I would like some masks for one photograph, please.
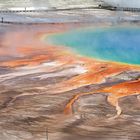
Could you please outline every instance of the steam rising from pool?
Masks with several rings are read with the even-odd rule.
[[[79,54],[98,59],[108,61],[112,61],[126,63],[140,65],[140,28],[136,27],[118,27],[110,28],[112,27],[108,28],[91,28],[73,31],[68,32],[61,34],[52,35],[48,37],[47,36],[47,41],[50,43],[60,46],[64,46],[72,48],[75,52],[79,53]]]

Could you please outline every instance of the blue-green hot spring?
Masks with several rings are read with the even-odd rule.
[[[138,27],[110,27],[106,28],[90,28],[71,31],[60,34],[50,35],[52,36],[47,37],[47,41],[52,44],[60,46],[64,46],[69,47],[73,50],[81,55],[92,57],[96,59],[107,61],[121,62],[136,65],[140,65],[140,28]]]

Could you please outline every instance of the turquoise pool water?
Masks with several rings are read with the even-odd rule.
[[[64,46],[72,48],[74,51],[82,55],[95,58],[97,59],[111,61],[127,63],[132,64],[140,65],[140,28],[136,27],[117,27],[113,28],[109,27],[111,28],[92,28],[77,30],[64,33],[60,34],[58,34],[47,37],[47,41],[49,41],[49,43],[52,43],[59,46]]]

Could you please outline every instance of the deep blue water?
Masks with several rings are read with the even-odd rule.
[[[66,46],[71,48],[76,52],[82,55],[95,58],[97,59],[111,61],[127,63],[132,64],[136,64],[140,65],[140,28],[136,27],[117,27],[113,28],[109,27],[111,28],[90,28],[67,32],[62,34],[58,34],[47,37],[47,41],[49,41],[49,43],[52,43],[59,46]]]

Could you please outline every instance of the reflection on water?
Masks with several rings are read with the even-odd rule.
[[[118,28],[111,28],[107,29],[101,28],[86,30],[75,31],[53,36],[50,40],[58,45],[67,46],[68,46],[79,52],[80,54],[99,59],[104,60],[114,61],[127,63],[134,64],[140,64],[140,57],[139,52],[140,54],[140,48],[139,46],[140,42],[139,37],[140,39],[140,28],[129,28],[131,27],[125,28],[120,28],[116,27]]]

